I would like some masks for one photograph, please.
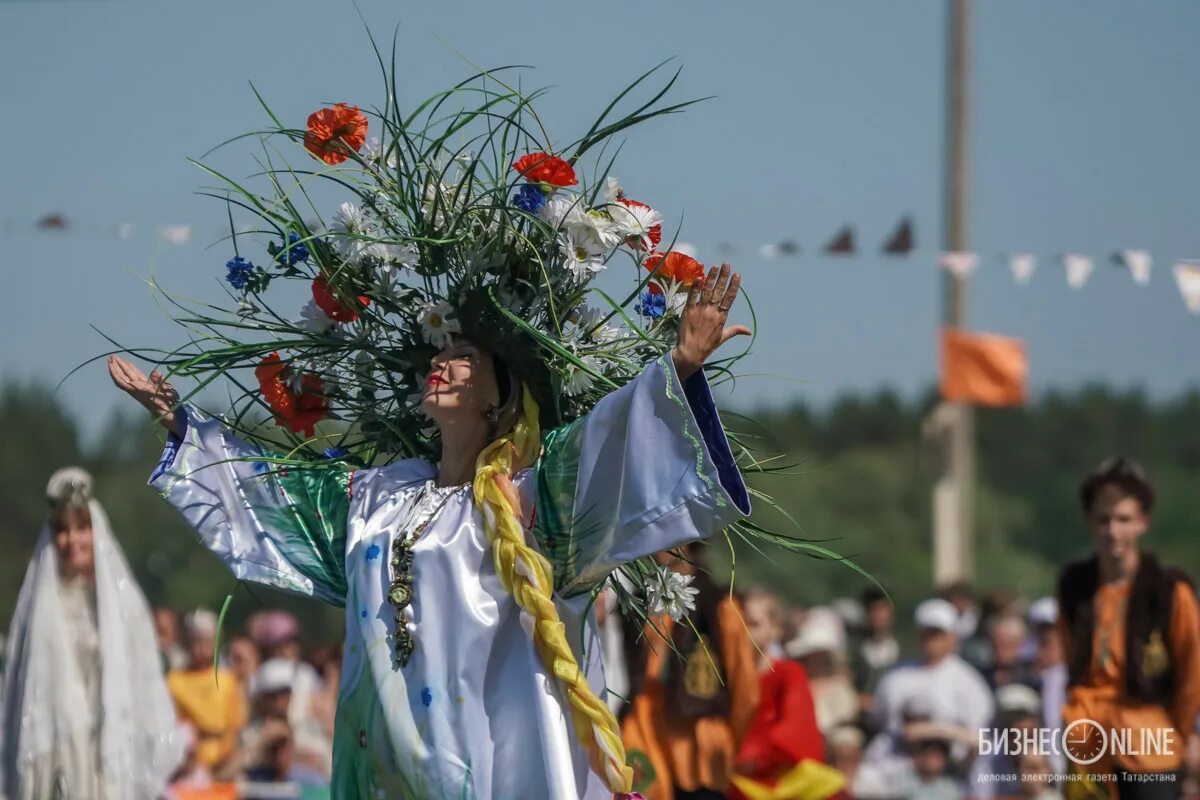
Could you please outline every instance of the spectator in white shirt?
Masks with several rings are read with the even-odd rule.
[[[974,734],[989,723],[993,715],[993,701],[990,691],[980,674],[957,654],[958,638],[956,633],[957,611],[948,601],[934,598],[921,603],[916,610],[916,621],[921,637],[921,658],[919,663],[898,666],[881,679],[876,695],[876,720],[882,730],[895,733],[902,727],[902,710],[914,700],[922,701],[929,709],[931,721],[959,726]]]

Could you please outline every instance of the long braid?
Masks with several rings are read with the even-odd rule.
[[[551,565],[543,555],[527,544],[518,514],[520,500],[511,479],[515,472],[534,463],[540,452],[539,408],[528,389],[524,389],[521,415],[511,433],[487,446],[478,457],[473,485],[475,501],[484,518],[486,534],[492,546],[495,568],[503,586],[534,620],[534,642],[543,664],[561,684],[566,694],[576,735],[587,751],[593,770],[604,778],[611,791],[620,794],[631,792],[633,771],[625,762],[626,757],[617,721],[608,707],[591,689],[567,641],[565,627],[561,621],[553,600],[553,574]]]

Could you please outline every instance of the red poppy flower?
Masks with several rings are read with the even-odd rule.
[[[560,187],[575,185],[578,181],[574,171],[570,164],[561,158],[541,152],[535,152],[525,155],[513,164],[513,168],[528,181],[549,184],[553,186]]]
[[[365,142],[368,125],[367,117],[355,106],[339,103],[331,108],[323,108],[311,114],[307,121],[308,130],[304,138],[304,146],[317,157],[333,166],[347,160],[349,151],[359,151]]]
[[[358,309],[342,300],[333,294],[324,275],[319,275],[312,283],[312,294],[315,302],[328,317],[338,322],[345,323],[353,322],[358,319]],[[357,298],[359,308],[364,308],[369,305],[369,297],[360,294]]]
[[[310,437],[314,435],[314,425],[329,415],[329,400],[324,396],[325,383],[319,376],[313,373],[305,373],[301,379],[301,393],[294,398],[294,412],[283,419],[288,428],[294,432]]]
[[[665,255],[659,254],[654,254],[648,257],[644,263],[645,267],[656,275],[664,280],[674,281],[682,287],[687,289],[693,282],[704,277],[704,266],[693,258],[682,253],[671,251]]]
[[[656,251],[661,242],[662,234],[662,228],[661,223],[653,226],[647,231],[646,236],[650,241],[651,245],[648,251],[652,252]],[[627,207],[635,208],[652,209],[649,205],[621,196],[616,200]],[[638,247],[644,251],[646,250],[645,243],[642,237],[631,237],[630,246],[634,246]]]
[[[324,395],[325,383],[316,373],[305,373],[301,378],[301,391],[299,395],[294,394],[289,384],[291,367],[282,361],[277,353],[273,352],[264,358],[254,372],[264,399],[275,414],[277,424],[285,426],[293,432],[312,437],[315,424],[329,415],[329,401]]]
[[[281,361],[278,353],[273,352],[264,358],[260,364],[255,370],[255,375],[260,387],[260,392],[268,405],[277,416],[281,418],[288,416],[294,412],[294,400],[286,380],[290,367]]]

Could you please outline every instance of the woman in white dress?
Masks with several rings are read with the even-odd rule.
[[[157,373],[147,377],[127,360],[110,357],[112,380],[161,420],[172,437],[151,482],[238,576],[346,606],[347,639],[334,749],[333,796],[367,798],[606,798],[628,792],[630,777],[615,721],[601,698],[604,685],[590,591],[621,563],[715,534],[749,511],[748,497],[716,413],[701,366],[720,344],[749,329],[725,324],[741,278],[726,265],[691,285],[674,350],[648,365],[641,376],[601,400],[589,414],[539,440],[527,435],[536,428],[537,408],[521,379],[479,341],[459,338],[433,358],[421,406],[440,428],[443,455],[437,465],[414,458],[359,472],[269,468],[272,456],[190,407],[178,407],[178,395]]]
[[[102,506],[92,496],[92,479],[84,470],[70,466],[54,473],[46,489],[50,510],[22,587],[10,629],[3,687],[0,739],[0,795],[10,800],[157,800],[182,755],[174,711],[163,679],[150,611],[112,534]]]

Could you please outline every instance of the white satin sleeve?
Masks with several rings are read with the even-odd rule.
[[[681,382],[669,355],[650,363],[636,379],[602,399],[588,415],[549,434],[534,476],[535,516],[532,530],[540,548],[554,565],[556,588],[567,596],[590,587],[622,563],[713,535],[750,512],[749,494],[736,464],[703,371]]]
[[[149,483],[184,516],[206,547],[219,557],[238,578],[317,598],[336,605],[344,605],[347,592],[345,558],[350,471],[330,464],[308,466],[274,463],[277,457],[239,438],[223,425],[190,407],[185,409],[186,431],[182,438],[172,436]]]

